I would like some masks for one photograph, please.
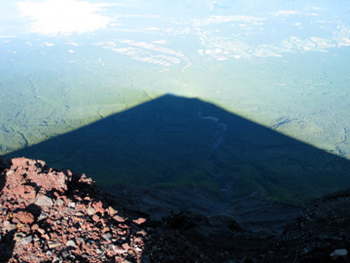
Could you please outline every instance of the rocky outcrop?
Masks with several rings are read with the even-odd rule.
[[[144,235],[139,226],[146,221],[142,218],[133,218],[125,215],[116,208],[108,197],[101,194],[92,180],[83,174],[77,175],[69,171],[57,171],[47,167],[43,161],[38,161],[21,158],[11,160],[11,162],[2,160],[0,164],[1,173],[0,178],[1,191],[0,204],[0,232],[1,236],[0,251],[0,262],[7,262],[134,262],[141,262],[141,258],[144,247]]]
[[[143,212],[127,210],[121,204],[116,191],[114,196],[104,192],[89,178],[82,174],[73,174],[70,170],[60,171],[47,167],[43,161],[19,158],[10,160],[0,160],[0,262],[138,262],[142,263],[157,262],[202,262],[350,262],[350,190],[326,196],[306,204],[301,210],[298,218],[287,225],[282,234],[262,231],[250,231],[230,216],[209,216],[193,211],[173,211],[159,220],[153,219]],[[279,220],[281,215],[276,214]]]

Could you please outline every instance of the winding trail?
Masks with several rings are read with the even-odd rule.
[[[225,123],[221,121],[218,117],[212,116],[203,116],[202,113],[201,107],[200,105],[197,115],[203,120],[209,120],[219,125],[219,129],[216,133],[217,139],[216,137],[216,141],[212,144],[210,159],[210,163],[215,167],[216,172],[208,172],[211,176],[216,182],[219,186],[222,194],[220,200],[221,198],[221,206],[216,209],[215,214],[220,214],[220,212],[225,211],[230,205],[231,197],[229,191],[226,187],[225,183],[221,180],[223,175],[223,172],[221,168],[217,166],[214,162],[214,156],[216,151],[217,151],[224,141],[223,135],[227,132],[229,126]]]
[[[341,156],[345,158],[348,158],[347,153],[343,150],[342,150],[340,146],[341,144],[345,144],[347,140],[347,131],[345,127],[343,130],[343,140],[340,141],[335,143],[337,153]]]

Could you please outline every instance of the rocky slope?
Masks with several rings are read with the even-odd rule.
[[[1,180],[0,215],[1,242],[0,247],[0,262],[126,262],[130,260],[134,262],[140,262],[144,245],[145,232],[139,227],[146,219],[128,217],[116,209],[108,198],[100,193],[90,178],[83,175],[74,175],[69,171],[57,171],[47,167],[44,162],[20,158],[1,162],[2,171],[0,176]]]
[[[60,171],[47,167],[44,162],[22,158],[8,160],[0,159],[0,262],[174,262],[350,262],[348,251],[350,251],[350,191],[333,194],[306,204],[302,209],[298,218],[288,224],[282,234],[259,231],[250,231],[246,229],[233,218],[225,216],[206,216],[197,212],[186,211],[169,213],[161,219],[155,220],[141,211],[132,211],[124,208],[117,193],[113,196],[103,191],[89,178],[82,174],[74,174],[70,171]]]

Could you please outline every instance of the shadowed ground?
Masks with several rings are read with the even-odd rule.
[[[100,183],[116,193],[128,205],[154,213],[163,213],[166,209],[195,210],[210,214],[232,214],[243,220],[265,221],[268,216],[264,213],[278,203],[276,210],[286,206],[281,204],[296,204],[335,191],[350,187],[350,163],[346,160],[281,134],[229,112],[215,105],[196,99],[189,99],[170,95],[166,95],[120,113],[116,114],[74,131],[51,139],[37,145],[11,153],[7,157],[24,156],[30,158],[45,160],[49,166],[67,168],[79,172],[84,172]],[[293,208],[290,216],[295,215]]]

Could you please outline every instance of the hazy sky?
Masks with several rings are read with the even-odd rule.
[[[103,14],[105,9],[106,8],[115,4],[93,3],[84,1],[66,0],[49,0],[45,1],[19,1],[15,3],[22,17],[26,18],[29,31],[46,35],[54,36],[59,35],[69,35],[73,33],[79,33],[92,32],[99,29],[104,28],[113,21],[113,19]]]
[[[199,19],[213,15],[251,15],[254,13],[257,19],[266,19],[266,16],[273,17],[279,15],[286,16],[297,15],[314,15],[323,20],[324,10],[329,11],[335,9],[341,10],[346,13],[347,4],[342,4],[337,1],[298,1],[300,0],[286,1],[275,0],[267,1],[257,0],[243,1],[242,0],[230,1],[220,0],[222,1],[208,0],[194,1],[184,0],[173,1],[165,0],[152,0],[147,2],[139,0],[120,1],[102,0],[55,0],[7,1],[1,0],[0,19],[0,34],[37,33],[48,36],[69,35],[77,33],[79,34],[91,32],[105,28],[110,25],[120,25],[119,18],[131,15],[162,15],[167,21],[174,17],[174,21],[178,22],[176,18],[183,16],[190,24],[192,19],[197,24]]]

